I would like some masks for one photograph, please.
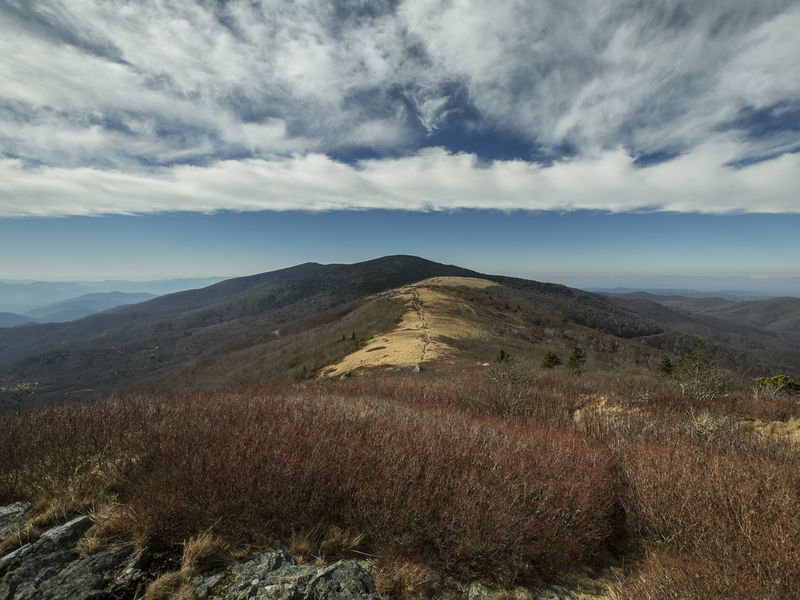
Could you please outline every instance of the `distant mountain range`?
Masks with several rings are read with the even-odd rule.
[[[37,321],[31,317],[9,312],[0,312],[0,327],[14,327],[25,324],[36,323]]]
[[[182,291],[64,323],[26,325],[0,330],[0,387],[22,382],[37,382],[39,401],[87,397],[112,391],[152,389],[174,393],[259,382],[278,377],[307,377],[371,367],[391,368],[397,338],[423,336],[423,347],[439,347],[442,352],[419,355],[426,368],[469,367],[495,359],[500,350],[537,361],[548,349],[566,353],[576,346],[587,348],[591,363],[600,368],[615,366],[655,366],[663,355],[681,356],[703,344],[716,361],[747,376],[780,371],[800,375],[800,340],[796,340],[795,299],[777,299],[743,303],[708,301],[694,312],[667,304],[699,300],[673,297],[660,301],[634,295],[599,295],[559,285],[481,273],[412,256],[391,256],[355,264],[307,263],[282,270],[227,280],[199,289]],[[461,285],[458,278],[470,278],[472,285]],[[733,309],[754,305],[742,314]],[[344,360],[358,351],[358,359]]]
[[[222,280],[222,277],[207,277],[205,278],[194,278],[139,281],[117,280],[95,281],[70,281],[52,282],[9,280],[0,280],[0,312],[8,312],[27,315],[38,309],[61,302],[71,300],[88,294],[118,292],[125,293],[145,293],[153,295],[162,295],[184,290],[204,287]]]
[[[674,309],[682,325],[693,324],[699,320],[708,323],[718,320],[726,321],[728,330],[732,328],[741,332],[744,327],[760,333],[744,333],[750,337],[765,336],[776,337],[787,342],[800,345],[800,298],[792,297],[772,297],[756,300],[742,300],[736,301],[720,297],[685,297],[677,295],[659,295],[646,292],[633,292],[631,293],[610,295],[621,305],[631,310],[636,310],[637,302],[642,300]],[[677,325],[673,319],[673,326]],[[679,318],[682,313],[684,318]]]
[[[728,300],[737,301],[753,299],[764,299],[772,297],[771,295],[758,292],[739,290],[733,290],[703,291],[690,289],[672,288],[653,288],[647,289],[623,287],[615,287],[613,288],[590,288],[586,291],[597,293],[615,295],[628,295],[632,294],[652,296],[660,298],[665,297],[688,298],[704,298],[711,297],[722,298]]]
[[[121,306],[139,303],[156,298],[156,295],[148,293],[102,292],[88,294],[66,300],[29,311],[28,316],[42,323],[50,322],[54,323],[72,321]]]

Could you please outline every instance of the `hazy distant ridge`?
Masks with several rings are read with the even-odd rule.
[[[24,315],[41,308],[89,294],[118,292],[123,293],[144,293],[158,296],[191,289],[201,288],[223,280],[223,277],[205,277],[140,281],[118,280],[92,281],[40,281],[0,280],[0,312],[10,312]]]
[[[106,292],[108,293],[96,293],[88,294],[53,304],[32,311],[28,314],[40,322],[49,322],[54,323],[71,321],[79,319],[101,312],[122,306],[148,301],[158,296],[148,293]]]
[[[28,316],[18,314],[9,312],[0,312],[0,327],[14,327],[29,323],[35,323],[36,320]]]

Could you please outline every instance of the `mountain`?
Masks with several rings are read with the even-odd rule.
[[[717,307],[707,312],[719,317],[746,323],[752,326],[761,328],[781,334],[792,335],[794,340],[800,337],[800,298],[792,297],[779,297],[765,300],[743,302],[731,305]]]
[[[211,277],[179,278],[147,280],[116,280],[82,281],[77,283],[89,287],[93,293],[111,292],[116,291],[130,293],[149,293],[157,296],[176,292],[205,287],[226,279],[226,277]]]
[[[7,312],[0,312],[0,328],[15,327],[19,325],[35,323],[36,320],[28,316]]]
[[[464,275],[472,272],[411,257],[389,257],[355,265],[325,265],[310,263],[262,274],[228,280],[201,289],[175,293],[71,322],[2,330],[0,334],[0,376],[5,381],[38,381],[43,396],[89,389],[107,390],[159,382],[170,374],[198,371],[188,380],[206,384],[245,381],[284,373],[302,362],[324,364],[330,356],[339,354],[342,331],[375,332],[398,319],[400,307],[391,308],[391,302],[365,302],[369,295],[437,275]],[[321,342],[318,329],[329,323],[337,324],[336,344]],[[231,373],[214,380],[205,369],[220,363]],[[238,364],[235,355],[251,349],[253,364]],[[253,371],[234,375],[243,369]]]
[[[51,304],[31,311],[27,314],[40,322],[62,322],[71,321],[121,306],[134,304],[154,299],[157,295],[145,293],[105,292],[88,294]]]
[[[633,291],[631,292],[606,294],[624,299],[635,299],[646,300],[670,306],[679,307],[684,305],[697,307],[698,310],[705,308],[730,305],[736,303],[736,300],[731,300],[717,296],[686,296],[675,294],[656,294],[645,291]]]
[[[676,297],[672,297],[664,298],[654,297],[653,301],[661,303],[674,308],[694,313],[703,313],[731,306],[737,304],[737,301],[727,299],[719,297],[690,297],[686,298]]]
[[[0,281],[0,311],[5,311],[19,313],[25,313],[34,308],[57,302],[91,292],[91,288],[83,284],[72,282],[14,282]]]
[[[646,289],[623,287],[617,287],[613,288],[591,288],[587,291],[610,295],[631,295],[635,294],[639,295],[644,294],[648,296],[660,297],[687,298],[704,298],[715,297],[733,301],[749,300],[771,298],[771,295],[753,291],[735,290],[721,290],[709,292],[691,289],[679,288],[650,288]]]
[[[800,352],[771,332],[717,318],[708,320],[646,300],[623,301],[558,285],[480,273],[411,256],[391,256],[355,264],[308,263],[285,269],[223,281],[201,289],[178,292],[74,321],[0,330],[0,385],[37,381],[37,397],[44,401],[68,397],[85,397],[116,390],[155,389],[171,393],[232,386],[288,376],[305,377],[325,373],[341,375],[364,368],[403,368],[422,363],[425,368],[474,368],[476,363],[494,360],[500,350],[536,360],[549,350],[567,353],[575,346],[587,347],[593,365],[655,364],[664,353],[688,353],[704,339],[715,358],[730,366],[746,365],[745,372],[761,373],[775,365],[788,370],[800,363]]]
[[[27,314],[40,308],[88,294],[114,292],[137,293],[146,293],[160,295],[208,286],[221,280],[221,276],[209,278],[193,278],[138,281],[118,280],[96,281],[69,281],[53,282],[6,280],[0,280],[0,310],[22,314]]]
[[[711,326],[720,331],[742,335],[750,339],[760,339],[770,341],[782,341],[792,345],[800,345],[800,298],[792,297],[778,297],[745,301],[735,301],[720,297],[688,297],[677,295],[660,295],[639,291],[620,294],[608,294],[619,305],[633,313],[675,326],[679,324],[685,329],[692,331],[697,326]],[[673,310],[669,312],[653,307],[653,303]]]

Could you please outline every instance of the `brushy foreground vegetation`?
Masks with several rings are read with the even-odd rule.
[[[320,553],[319,541],[332,531],[361,551],[389,564],[419,565],[466,579],[477,578],[507,588],[542,578],[561,578],[586,565],[603,574],[609,595],[620,598],[800,598],[800,448],[785,437],[766,435],[748,424],[753,420],[786,422],[800,414],[796,398],[733,391],[711,401],[691,394],[648,372],[577,374],[522,367],[512,362],[469,374],[356,377],[344,381],[290,383],[186,397],[135,397],[88,405],[42,409],[0,419],[0,496],[4,500],[29,499],[37,504],[38,515],[27,531],[75,511],[91,510],[96,523],[83,547],[130,539],[153,545],[173,546],[209,530],[231,547],[260,546],[275,540],[305,540],[311,554]]]

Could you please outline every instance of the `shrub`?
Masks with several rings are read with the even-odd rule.
[[[673,379],[677,385],[682,395],[691,395],[702,402],[711,402],[726,396],[729,390],[729,382],[717,365],[701,352],[695,352],[681,358],[674,370]]]
[[[15,385],[10,388],[0,388],[0,414],[7,413],[18,414],[24,410],[38,389],[38,382],[23,382]]]
[[[581,434],[542,424],[517,425],[451,408],[412,406],[383,401],[321,395],[262,394],[241,392],[164,400],[144,399],[59,409],[25,414],[0,422],[0,436],[13,438],[17,447],[7,456],[0,457],[0,479],[9,495],[25,496],[38,490],[38,478],[54,476],[50,494],[66,488],[85,461],[105,465],[109,458],[133,456],[110,488],[93,482],[102,496],[112,493],[131,510],[137,535],[154,544],[174,544],[214,527],[231,544],[257,544],[305,531],[342,531],[327,553],[359,539],[372,554],[388,553],[460,576],[510,581],[594,561],[604,550],[615,529],[616,503],[613,465],[608,451]],[[36,464],[57,466],[54,470],[37,469]]]
[[[623,585],[622,597],[661,598],[691,597],[704,598],[778,598],[800,597],[800,479],[796,454],[775,448],[767,453],[757,447],[739,451],[725,441],[708,444],[675,439],[673,443],[637,442],[621,453],[621,465],[628,483],[624,501],[630,534],[645,551],[645,558]]]
[[[657,372],[663,375],[668,377],[674,375],[675,367],[672,362],[668,357],[663,357],[659,363],[656,368]]]
[[[545,369],[551,369],[556,367],[562,364],[560,357],[554,352],[548,351],[545,355],[542,361],[540,366]]]
[[[769,399],[775,399],[781,396],[788,395],[800,394],[800,382],[784,374],[778,374],[767,377],[760,377],[756,379],[756,394],[763,396]]]
[[[574,347],[567,360],[567,367],[572,371],[576,373],[582,373],[586,360],[586,355],[584,350],[579,347]]]
[[[447,597],[447,575],[486,579],[507,588],[542,575],[569,578],[564,569],[597,561],[602,553],[614,550],[622,567],[614,591],[619,598],[800,598],[800,447],[742,428],[742,417],[787,421],[798,416],[800,405],[789,395],[770,400],[739,389],[723,403],[670,384],[644,368],[591,373],[579,378],[560,370],[535,370],[519,359],[444,377],[389,375],[267,384],[258,388],[177,398],[143,397],[84,406],[45,409],[0,418],[0,495],[4,500],[33,499],[43,512],[33,522],[41,526],[91,505],[95,524],[81,550],[138,537],[141,543],[178,546],[212,528],[222,549],[288,540],[292,553],[307,560],[365,553],[375,556],[378,588],[384,598]],[[190,594],[188,567],[154,585],[149,597]],[[186,555],[206,556],[205,542]]]
[[[496,362],[499,363],[513,362],[513,357],[503,349],[501,349],[498,354],[497,359],[496,357]]]

